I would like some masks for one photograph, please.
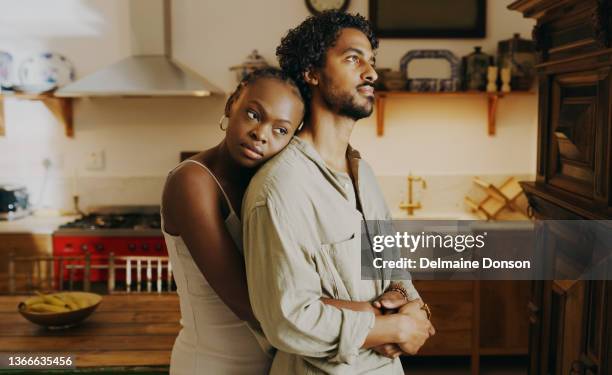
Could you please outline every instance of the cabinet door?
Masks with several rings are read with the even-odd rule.
[[[605,201],[607,194],[607,186],[605,168],[606,143],[609,119],[610,67],[606,67],[598,70],[556,75],[552,80],[550,118],[548,137],[548,144],[546,180],[552,185],[591,200]]]
[[[531,291],[530,300],[528,304],[529,330],[529,347],[528,351],[530,354],[529,375],[535,375],[540,374],[542,354],[542,315],[543,295],[542,293],[545,287],[546,282],[534,280],[535,281],[531,281]]]
[[[598,280],[589,282],[588,303],[585,352],[580,359],[580,364],[584,371],[585,375],[594,375],[599,374],[598,370],[601,368],[602,350],[604,334],[604,301],[605,281]]]
[[[580,360],[583,356],[583,349],[586,336],[585,323],[585,309],[587,285],[586,281],[564,280],[555,280],[552,284],[550,307],[550,327],[549,348],[547,365],[549,374],[564,374],[582,373]]]

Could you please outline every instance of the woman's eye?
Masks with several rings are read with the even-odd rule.
[[[274,132],[280,135],[284,135],[288,134],[288,133],[287,129],[283,128],[276,128],[275,127]]]
[[[246,113],[247,113],[247,117],[252,120],[257,120],[259,119],[259,115],[255,111],[251,110],[247,110]]]

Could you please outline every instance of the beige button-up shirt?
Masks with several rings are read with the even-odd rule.
[[[330,170],[312,146],[295,136],[288,146],[259,170],[250,183],[243,201],[243,238],[249,293],[253,311],[270,343],[277,349],[270,375],[329,374],[404,374],[399,359],[391,360],[361,346],[373,326],[375,318],[372,312],[356,312],[327,305],[319,301],[321,297],[358,301],[371,301],[380,296],[389,285],[389,280],[361,280],[361,220],[390,220],[390,214],[371,169],[360,157],[358,152],[350,148],[347,153],[356,185],[355,191],[350,179]],[[411,282],[403,281],[412,299],[419,297]]]

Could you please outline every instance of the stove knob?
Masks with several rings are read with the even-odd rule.
[[[161,243],[157,243],[155,246],[155,250],[159,252],[163,251],[162,250],[162,246]]]
[[[82,244],[81,247],[80,247],[83,252],[87,252],[88,250],[88,245],[86,244]]]
[[[142,247],[142,250],[148,251],[149,249],[149,244],[145,243],[143,243],[141,247]]]
[[[136,249],[136,245],[132,243],[128,244],[128,249],[131,251],[135,251]]]
[[[104,245],[102,244],[96,244],[95,246],[95,250],[100,252],[103,251],[104,251]]]

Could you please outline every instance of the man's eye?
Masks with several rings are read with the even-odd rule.
[[[288,134],[288,133],[287,129],[283,128],[275,128],[274,131],[275,132],[280,135],[284,135]]]
[[[259,118],[259,117],[258,113],[252,110],[247,110],[246,113],[247,113],[247,117],[252,120],[258,120]]]
[[[354,55],[347,57],[348,62],[349,61],[355,63],[359,62],[359,57]]]

